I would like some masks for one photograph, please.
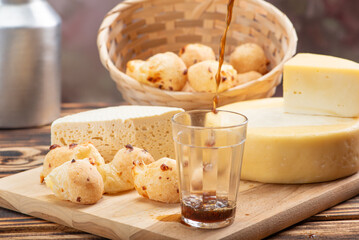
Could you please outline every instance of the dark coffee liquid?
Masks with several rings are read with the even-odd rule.
[[[230,23],[231,23],[234,0],[229,0],[227,5],[227,9],[226,26],[224,33],[222,36],[220,45],[219,54],[219,64],[218,71],[216,75],[216,94],[213,99],[213,107],[212,109],[213,113],[217,113],[217,111],[216,109],[218,105],[219,98],[218,94],[218,90],[221,80],[221,68],[223,64],[226,40],[227,31],[228,31]]]
[[[236,208],[233,203],[229,202],[226,198],[218,198],[214,195],[205,195],[204,193],[203,198],[196,196],[190,196],[183,199],[181,204],[181,208],[182,216],[188,219],[195,221],[206,223],[212,223],[217,222],[224,221],[234,216]]]

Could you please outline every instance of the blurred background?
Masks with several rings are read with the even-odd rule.
[[[106,70],[100,63],[96,43],[97,31],[106,13],[121,1],[117,0],[65,0],[61,1],[55,0],[48,0],[61,16],[63,21],[62,52],[62,102],[101,102],[116,103],[123,100]],[[286,14],[293,23],[298,35],[298,43],[297,52],[308,52],[325,54],[345,58],[359,62],[359,0],[268,0]],[[276,95],[281,96],[281,89],[279,88]]]

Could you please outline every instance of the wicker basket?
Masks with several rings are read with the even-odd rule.
[[[128,0],[119,4],[107,14],[99,30],[97,43],[102,64],[107,68],[116,84],[124,99],[131,104],[173,106],[189,109],[210,108],[212,104],[213,93],[193,93],[162,90],[142,84],[125,74],[126,63],[132,59],[146,59],[156,53],[170,51],[177,53],[185,44],[199,42],[212,47],[216,52],[219,47],[220,38],[224,31],[227,7],[227,0]],[[233,9],[233,18],[227,37],[226,57],[242,42],[255,42],[263,47],[270,62],[271,71],[257,80],[232,88],[220,94],[220,105],[238,101],[269,97],[275,93],[276,86],[281,83],[281,78],[283,63],[294,55],[296,50],[297,38],[295,30],[286,15],[270,4],[262,0],[237,0]]]

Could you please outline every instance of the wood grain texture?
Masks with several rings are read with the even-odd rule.
[[[346,239],[350,240],[359,239],[359,220],[348,220],[350,221],[343,220],[339,220],[341,221],[336,221],[335,228],[332,221],[320,221],[316,222],[306,221],[299,224],[291,227],[285,231],[280,232],[274,236],[270,236],[268,239],[272,240],[273,239],[331,239],[335,240],[340,239]]]
[[[0,148],[0,177],[4,177],[8,175],[13,174],[36,167],[41,166],[43,162],[44,156],[48,151],[48,146],[39,146],[37,147],[10,147]]]
[[[58,223],[108,238],[133,239],[146,239],[150,238],[169,239],[198,239],[198,237],[208,239],[259,239],[270,235],[307,218],[342,201],[352,197],[359,193],[359,174],[335,181],[326,183],[295,185],[265,184],[242,181],[237,207],[236,218],[233,224],[226,228],[212,231],[196,229],[184,225],[179,222],[179,218],[173,217],[171,221],[161,221],[164,217],[173,216],[179,216],[180,209],[178,204],[164,204],[148,200],[139,196],[136,191],[130,191],[113,196],[105,195],[98,203],[89,206],[76,204],[57,199],[48,188],[38,182],[41,167],[0,179],[0,206]]]
[[[0,211],[0,238],[17,239],[104,239],[101,237],[92,235],[66,226],[40,219],[29,216],[16,212],[1,208]]]
[[[341,220],[359,220],[359,198],[358,196],[345,202],[337,206],[335,206],[316,215],[311,217],[309,220],[314,221],[320,221]]]

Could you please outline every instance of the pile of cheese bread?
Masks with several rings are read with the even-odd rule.
[[[174,203],[179,201],[179,195],[177,169],[175,160],[165,157],[155,161],[151,155],[146,150],[138,148],[128,144],[123,148],[118,151],[113,160],[109,163],[105,164],[104,160],[97,150],[90,142],[86,144],[72,144],[68,147],[62,147],[56,144],[51,145],[49,153],[45,157],[43,169],[40,176],[41,181],[45,181],[46,185],[51,188],[55,195],[61,199],[82,204],[92,204],[101,199],[103,193],[114,194],[124,191],[136,189],[140,195],[153,200],[169,203]]]
[[[172,159],[174,155],[174,149],[170,119],[176,113],[183,111],[179,108],[140,106],[120,106],[99,109],[80,113],[64,117],[54,121],[51,127],[51,138],[52,144],[48,153],[45,158],[40,178],[54,193],[58,198],[81,204],[92,204],[100,200],[103,194],[114,194],[135,188],[141,196],[154,200],[169,203],[179,202],[179,194],[177,168],[176,161]]]
[[[255,100],[235,103],[218,108],[242,113],[248,117],[247,139],[245,145],[241,179],[270,183],[283,183],[290,184],[328,181],[351,175],[359,170],[359,64],[348,60],[328,56],[312,54],[298,54],[284,65],[284,97]],[[174,159],[174,147],[170,120],[173,115],[184,110],[179,108],[150,106],[119,106],[88,111],[64,117],[54,121],[51,127],[51,137],[52,147],[45,159],[41,177],[58,197],[82,204],[93,203],[99,200],[104,192],[110,194],[135,188],[139,194],[150,199],[165,202],[179,202],[177,167]]]
[[[151,57],[145,61],[141,60],[132,60],[127,63],[126,74],[132,77],[141,83],[161,89],[173,91],[198,92],[207,92],[216,93],[216,75],[219,63],[216,59],[213,49],[208,46],[197,43],[189,44],[180,49],[178,55],[171,52],[159,53]],[[225,62],[222,66],[221,71],[221,83],[217,92],[222,92],[236,86],[259,78],[268,71],[267,66],[269,62],[263,50],[258,44],[252,43],[245,43],[235,48],[230,57],[230,64]]]

